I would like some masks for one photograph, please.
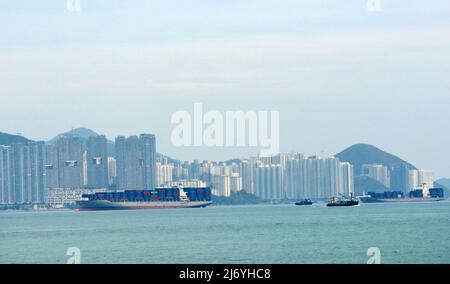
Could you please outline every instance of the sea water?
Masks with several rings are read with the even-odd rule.
[[[285,205],[214,206],[196,209],[166,209],[154,210],[78,212],[72,211],[25,212],[17,211],[0,212],[0,263],[66,263],[70,258],[74,248],[80,252],[78,260],[82,263],[236,263],[241,264],[266,263],[365,263],[369,260],[368,249],[373,247],[379,250],[381,263],[450,263],[450,201],[424,203],[402,203],[366,204],[356,207],[328,208],[323,205],[303,206]]]

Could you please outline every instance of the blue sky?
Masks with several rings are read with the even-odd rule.
[[[47,139],[73,127],[86,126],[113,139],[116,135],[152,132],[158,136],[158,150],[181,159],[225,159],[256,154],[258,149],[238,148],[174,148],[170,142],[170,116],[177,110],[192,111],[194,102],[203,102],[205,109],[226,110],[279,110],[281,122],[280,150],[331,155],[355,143],[370,143],[396,154],[420,167],[435,170],[437,177],[450,177],[450,131],[448,125],[450,118],[450,1],[383,0],[381,12],[368,12],[365,0],[340,1],[336,0],[308,1],[181,1],[119,1],[81,0],[82,10],[77,13],[67,12],[65,0],[33,1],[0,1],[0,131],[23,134],[33,139]]]

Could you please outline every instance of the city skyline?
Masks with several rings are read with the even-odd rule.
[[[174,162],[163,156],[156,157],[156,138],[154,134],[145,134],[115,137],[114,154],[108,154],[108,139],[103,135],[80,137],[73,133],[66,133],[57,137],[51,144],[42,141],[32,142],[14,143],[10,146],[0,146],[0,203],[44,203],[62,201],[67,195],[71,198],[88,190],[100,191],[110,189],[117,192],[130,190],[149,191],[159,187],[171,187],[179,183],[189,186],[211,187],[214,195],[229,197],[231,193],[243,190],[264,200],[299,199],[303,198],[326,199],[332,196],[364,195],[367,188],[359,186],[357,191],[354,185],[356,177],[368,177],[380,184],[383,190],[391,190],[405,195],[418,188],[434,188],[434,171],[415,168],[406,162],[399,160],[401,164],[379,163],[375,162],[359,165],[357,161],[350,163],[337,157],[306,156],[300,153],[281,153],[270,156],[250,156],[230,161],[217,161],[199,160]],[[366,144],[366,150],[372,147]],[[357,174],[353,173],[355,166]]]
[[[246,154],[239,156],[230,156],[225,159],[210,159],[202,157],[193,157],[189,159],[179,159],[178,157],[156,150],[160,154],[181,162],[204,161],[219,162],[224,162],[236,159],[246,159],[250,157],[259,157],[260,155],[259,151],[260,147],[245,147],[249,149],[253,149],[253,153],[250,152]],[[120,135],[114,137],[114,139],[111,139],[103,134],[99,134],[93,130],[89,128],[85,127],[80,127],[78,128],[72,128],[72,130],[58,134],[46,140],[32,140],[35,142],[43,142],[47,144],[50,148],[59,138],[73,135],[69,132],[79,129],[82,129],[95,132],[97,134],[84,138],[88,142],[90,138],[103,137],[106,139],[105,143],[114,143],[115,139],[126,136]],[[329,154],[324,152],[324,151],[312,153],[308,153],[300,151],[281,151],[278,153],[297,153],[301,154],[305,156],[311,156],[334,157],[338,152]],[[339,152],[348,148],[353,145],[362,144],[373,145],[369,143],[354,143],[356,144],[349,145],[344,148],[339,150]],[[424,168],[419,165],[414,165],[423,170],[429,170],[437,173],[433,168]],[[27,137],[22,133],[16,133],[16,134],[26,138],[31,138]],[[441,178],[445,178],[448,176],[441,176],[437,175],[436,179]],[[410,162],[409,158],[399,157],[404,160]],[[207,146],[195,147],[197,146],[191,146],[191,148],[203,148]],[[375,164],[368,164],[371,166],[377,166],[376,162]],[[380,180],[380,182],[386,185],[384,180]],[[130,137],[136,136],[136,134],[130,134]],[[73,134],[77,137],[82,137],[77,134]],[[211,147],[214,148],[224,148],[222,147]],[[232,146],[227,148],[237,148]],[[277,154],[269,155],[267,156],[269,157]],[[157,135],[151,134],[152,135],[156,136]],[[375,144],[374,146],[378,148]],[[397,154],[394,152],[396,156]],[[376,179],[376,177],[372,177]]]

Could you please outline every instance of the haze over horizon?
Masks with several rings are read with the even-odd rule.
[[[169,136],[173,128],[170,119],[174,111],[183,110],[193,113],[193,103],[202,102],[206,110],[228,111],[275,110],[280,112],[280,144],[282,152],[296,151],[310,154],[333,155],[356,143],[372,144],[419,167],[435,171],[435,178],[450,177],[450,128],[450,93],[450,1],[382,1],[382,11],[368,12],[365,0],[339,1],[201,1],[133,1],[126,4],[121,1],[81,0],[81,12],[67,12],[65,0],[51,0],[44,3],[0,0],[0,131],[13,134],[19,132],[25,137],[36,140],[48,140],[75,127],[87,127],[113,140],[118,135],[153,133],[157,136],[157,151],[181,160],[205,159],[220,160],[255,155],[259,149],[244,147],[173,147]]]

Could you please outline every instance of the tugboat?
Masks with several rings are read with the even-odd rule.
[[[309,199],[306,199],[302,200],[298,202],[295,203],[295,205],[311,205],[314,203]]]
[[[350,206],[354,206],[359,205],[359,201],[353,198],[353,194],[351,194],[350,199],[347,199],[343,197],[334,197],[328,202],[326,206],[329,207],[335,207]]]

